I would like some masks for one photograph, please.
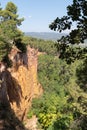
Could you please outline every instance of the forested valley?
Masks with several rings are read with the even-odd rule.
[[[87,111],[87,99],[86,86],[87,80],[86,82],[87,74],[86,67],[87,67],[86,63],[87,61],[86,59],[82,59],[76,60],[70,64],[67,64],[66,60],[64,59],[60,59],[54,42],[50,41],[38,40],[39,39],[30,38],[30,45],[33,47],[38,48],[39,51],[42,52],[39,56],[38,59],[38,79],[42,86],[44,91],[42,96],[39,98],[37,98],[33,99],[32,106],[28,114],[28,118],[30,118],[34,115],[36,115],[38,118],[38,123],[39,129],[50,130],[75,130],[73,129],[77,130],[81,129],[82,130],[86,130],[87,126],[86,127],[87,121],[87,115],[86,117]],[[77,48],[78,51],[78,48],[74,47],[73,49],[75,52]]]
[[[40,96],[35,98],[32,100],[32,104],[27,114],[27,119],[31,119],[34,114],[38,119],[37,124],[37,130],[87,130],[87,47],[81,46],[80,43],[84,43],[84,40],[87,39],[87,1],[85,0],[73,0],[73,3],[67,7],[67,16],[63,16],[61,19],[57,17],[49,26],[51,30],[62,32],[62,30],[70,29],[72,25],[72,22],[77,22],[77,27],[75,30],[71,30],[70,34],[66,36],[64,36],[56,42],[43,40],[30,37],[24,35],[24,33],[17,28],[19,27],[24,19],[22,17],[21,20],[17,14],[17,8],[15,4],[11,2],[7,3],[7,5],[5,9],[0,8],[0,66],[2,62],[6,65],[6,69],[12,66],[12,63],[8,56],[13,46],[16,46],[22,53],[26,52],[26,48],[28,45],[32,48],[34,48],[39,51],[38,55],[38,59],[37,76],[38,80],[42,87],[43,91],[43,92]],[[2,105],[1,100],[0,102],[0,108]],[[0,85],[2,81],[0,77]],[[1,71],[0,69],[0,73],[2,73]]]

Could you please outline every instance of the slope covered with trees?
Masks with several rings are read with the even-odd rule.
[[[56,30],[56,29],[61,32],[63,30],[70,29],[73,22],[77,22],[75,30],[71,30],[70,34],[67,36],[63,37],[55,43],[51,41],[38,40],[34,38],[23,36],[23,32],[19,31],[18,27],[24,19],[19,19],[19,17],[17,14],[17,8],[11,1],[7,4],[5,9],[0,8],[0,61],[4,61],[4,62],[8,63],[8,54],[14,44],[16,46],[22,51],[25,51],[28,44],[41,52],[45,52],[44,53],[43,55],[39,55],[38,60],[38,79],[43,88],[43,95],[39,98],[34,99],[32,103],[31,109],[29,109],[28,118],[32,117],[35,114],[38,119],[38,127],[39,129],[48,130],[87,130],[87,49],[79,46],[77,45],[81,42],[84,42],[85,39],[87,39],[87,1],[85,0],[73,0],[73,3],[67,7],[67,16],[65,16],[61,18],[57,18],[50,26],[50,28]],[[74,45],[77,44],[76,46]]]
[[[44,93],[40,99],[34,99],[30,113],[30,115],[36,114],[37,118],[38,116],[39,125],[42,129],[47,130],[77,130],[86,130],[87,128],[87,70],[87,48],[84,48],[78,45],[80,43],[84,43],[84,40],[87,39],[87,1],[85,0],[73,0],[73,3],[67,7],[67,16],[63,16],[62,18],[56,18],[53,23],[49,26],[52,30],[56,30],[60,32],[67,29],[71,29],[73,22],[76,22],[76,29],[72,30],[71,31],[68,36],[64,36],[60,39],[58,41],[56,44],[56,47],[58,51],[55,56],[49,55],[43,55],[39,57],[38,72],[38,78],[44,89]],[[56,58],[58,55],[61,59]],[[77,44],[76,46],[74,45]]]
[[[38,77],[39,81],[43,87],[44,92],[42,96],[38,99],[39,98],[33,100],[32,107],[28,115],[30,117],[34,114],[38,117],[39,125],[39,126],[45,130],[59,130],[57,129],[64,130],[71,130],[75,129],[77,130],[81,129],[82,130],[86,130],[87,126],[86,125],[87,119],[86,114],[87,116],[87,111],[86,107],[87,101],[87,95],[85,90],[84,92],[85,87],[86,77],[86,71],[84,74],[83,69],[84,68],[81,69],[82,64],[84,64],[84,60],[83,62],[82,60],[76,61],[70,65],[67,65],[67,63],[65,61],[58,58],[54,56],[45,54],[46,55],[43,55],[39,56],[38,73]],[[81,73],[80,77],[79,74],[79,73]],[[84,75],[84,79],[83,77]]]

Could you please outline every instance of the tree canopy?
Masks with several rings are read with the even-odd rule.
[[[59,53],[60,51],[60,57],[64,58],[68,58],[66,56],[68,55],[69,58],[69,53],[70,55],[71,56],[75,58],[73,59],[80,58],[81,54],[86,53],[87,53],[87,49],[83,50],[79,46],[80,54],[79,56],[75,55],[75,54],[77,52],[75,52],[73,53],[73,49],[71,49],[70,45],[78,44],[80,43],[84,43],[84,40],[87,39],[87,0],[73,0],[73,3],[67,7],[67,16],[63,16],[62,18],[57,17],[49,26],[51,30],[57,31],[61,32],[67,29],[71,30],[70,31],[70,32],[67,36],[63,36],[60,40],[59,38],[57,45],[56,43]],[[73,24],[75,25],[75,29],[72,28]],[[77,49],[76,51],[78,50],[78,47]],[[72,54],[73,54],[74,54],[73,56]]]
[[[71,27],[73,24],[73,22],[76,22],[76,29],[71,30],[71,31],[68,36],[67,39],[68,37],[68,42],[72,44],[79,43],[81,42],[82,44],[86,38],[87,40],[87,1],[85,0],[73,0],[73,4],[68,6],[67,9],[67,16],[63,16],[62,18],[58,18],[58,17],[54,20],[55,21],[51,23],[49,27],[53,30],[56,30],[60,32],[67,29],[71,29]]]
[[[13,44],[16,44],[17,40],[21,38],[23,35],[23,33],[18,29],[18,25],[19,27],[24,19],[23,18],[19,18],[19,15],[17,13],[17,8],[15,4],[11,2],[8,2],[5,8],[5,9],[0,8],[0,51],[1,49],[0,54],[0,60],[3,60],[7,55]]]
[[[19,17],[17,13],[17,8],[15,4],[11,2],[8,2],[5,8],[6,9],[1,9],[0,14],[0,27],[2,31],[2,34],[3,32],[5,36],[10,37],[8,38],[13,40],[18,37],[21,36],[21,31],[18,30],[20,29],[16,28],[21,25],[22,20],[23,22],[23,18],[21,19],[17,18]]]

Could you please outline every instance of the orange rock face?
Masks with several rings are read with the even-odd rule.
[[[20,102],[18,106],[17,107],[17,103],[15,102],[13,102],[12,106],[11,104],[12,107],[15,111],[20,118],[21,116],[22,121],[23,120],[27,112],[27,109],[28,111],[31,104],[32,99],[33,97],[41,95],[42,91],[42,89],[39,83],[38,84],[37,75],[37,53],[38,51],[29,47],[27,47],[27,52],[25,56],[25,54],[21,57],[25,59],[20,60],[23,62],[25,60],[26,60],[25,63],[27,64],[23,64],[19,65],[18,69],[16,71],[12,71],[11,73],[13,78],[14,77],[18,84],[19,84],[17,89],[18,89],[19,92],[20,90]]]
[[[33,99],[36,95],[37,96],[41,95],[42,91],[42,89],[39,83],[38,84],[37,75],[37,60],[38,56],[37,55],[38,51],[28,46],[27,48],[27,52],[23,54],[21,52],[13,50],[12,51],[9,55],[9,56],[12,60],[13,64],[13,67],[1,73],[4,73],[4,81],[6,85],[5,87],[8,99],[10,101],[11,107],[19,118],[23,121],[26,116],[26,114],[29,109],[29,108],[31,105],[32,97]],[[16,52],[15,54],[13,53]],[[2,86],[3,84],[0,86]],[[7,85],[7,89],[6,87]]]

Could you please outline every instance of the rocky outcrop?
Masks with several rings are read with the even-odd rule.
[[[2,100],[6,103],[10,102],[11,107],[14,111],[17,114],[15,115],[21,119],[19,120],[24,120],[25,116],[31,105],[32,97],[33,99],[36,95],[37,96],[41,95],[42,91],[41,85],[38,83],[37,76],[37,60],[38,56],[37,55],[38,51],[28,46],[27,48],[27,52],[26,53],[22,53],[21,51],[16,48],[13,48],[9,55],[9,57],[12,61],[13,65],[12,64],[12,68],[6,69],[5,66],[3,70],[0,69],[1,70],[0,75],[0,94],[1,95],[0,100],[1,102]],[[1,65],[4,66],[4,65],[5,64]],[[3,97],[3,93],[4,95]]]
[[[38,120],[36,116],[34,115],[31,119],[27,119],[26,122],[26,123],[25,127],[29,130],[37,130],[37,122]]]

